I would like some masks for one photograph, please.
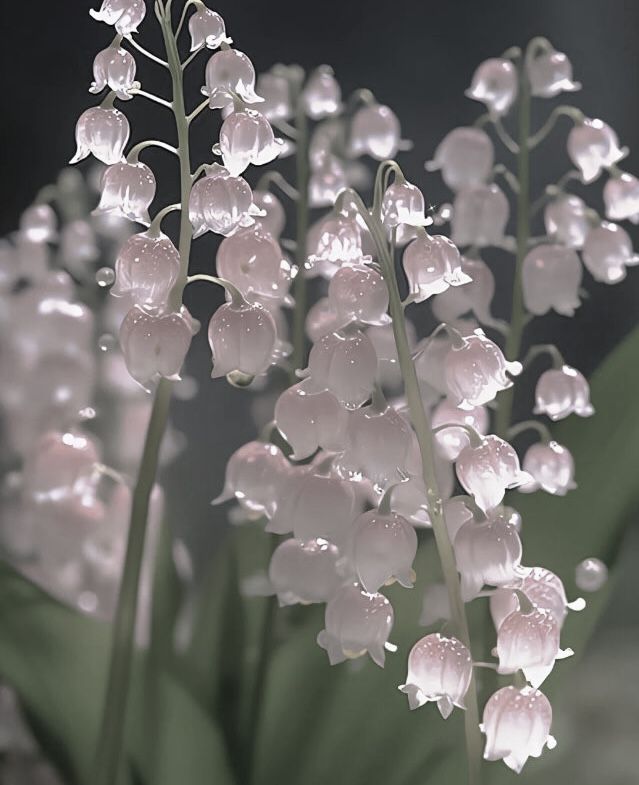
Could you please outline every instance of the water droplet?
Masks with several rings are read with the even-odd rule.
[[[103,288],[110,286],[114,283],[115,279],[115,274],[114,270],[108,267],[101,267],[96,273],[96,281],[98,285]]]
[[[98,342],[98,347],[102,352],[106,352],[113,349],[115,346],[116,341],[113,335],[108,333],[105,333],[99,337]]]
[[[96,418],[97,414],[96,410],[92,406],[87,406],[78,411],[78,415],[80,419],[86,421],[91,420]]]
[[[605,564],[598,558],[592,557],[584,560],[576,566],[575,582],[578,588],[583,591],[594,592],[602,588],[606,582],[608,577],[608,570]]]

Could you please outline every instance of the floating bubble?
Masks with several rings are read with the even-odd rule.
[[[591,557],[584,560],[577,565],[575,575],[575,580],[577,587],[583,591],[594,592],[602,588],[606,582],[608,577],[608,570],[605,564],[598,558]]]
[[[106,352],[113,349],[116,343],[115,338],[112,334],[106,333],[99,337],[98,342],[98,347],[102,352]]]
[[[108,267],[101,267],[96,273],[96,282],[101,288],[105,288],[112,285],[115,280],[115,274],[114,270]]]

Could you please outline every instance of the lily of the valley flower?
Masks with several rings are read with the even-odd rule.
[[[277,595],[280,605],[305,604],[327,602],[343,581],[339,568],[340,553],[334,545],[323,539],[315,539],[304,542],[291,537],[278,545],[271,558],[269,569],[269,579]]]
[[[249,165],[264,165],[274,160],[280,153],[282,146],[282,141],[276,139],[268,119],[260,112],[250,109],[232,112],[224,121],[220,130],[220,149],[225,168],[229,171],[231,176],[235,177],[243,173]]]
[[[524,258],[522,272],[522,286],[526,308],[535,315],[543,315],[552,309],[561,315],[572,316],[580,304],[579,291],[582,279],[582,267],[579,257],[573,249],[558,245],[541,244],[531,250]]]
[[[114,108],[93,107],[84,111],[78,119],[75,132],[77,147],[76,153],[69,163],[77,163],[92,154],[99,160],[108,165],[115,164],[122,160],[124,149],[128,141],[130,133],[130,128],[126,115]]]
[[[236,96],[247,104],[259,103],[263,100],[255,91],[255,81],[256,77],[253,65],[247,55],[236,49],[231,48],[217,52],[211,56],[206,66],[205,77],[205,85],[201,89],[202,94],[209,98],[209,105],[211,109],[220,109],[226,107]]]
[[[382,200],[382,219],[384,226],[390,229],[403,225],[413,226],[417,227],[430,225],[433,220],[425,216],[425,203],[423,194],[416,186],[404,180],[397,180],[385,190]]]
[[[225,168],[216,163],[206,168],[206,176],[196,181],[191,191],[189,202],[189,217],[193,226],[195,238],[209,231],[229,237],[241,228],[251,226],[254,222],[254,216],[258,212],[253,203],[251,190],[247,182],[241,177],[232,177]]]
[[[586,204],[580,197],[570,194],[561,194],[548,203],[544,211],[544,221],[547,234],[552,237],[555,241],[568,247],[578,249],[582,247],[590,228]]]
[[[332,69],[328,66],[322,66],[315,70],[308,80],[302,93],[302,100],[307,113],[310,118],[317,120],[337,114],[341,108],[341,89],[333,74]]]
[[[478,247],[495,246],[502,246],[504,239],[504,234],[509,215],[509,203],[502,190],[495,183],[464,187],[456,195],[453,206],[452,229],[452,240],[458,247],[473,245]]]
[[[409,286],[409,291],[415,302],[422,302],[432,296],[445,291],[451,286],[456,287],[469,283],[472,279],[463,271],[461,258],[457,247],[446,237],[439,235],[432,236],[424,234],[408,244],[403,254],[403,265]]]
[[[208,336],[213,362],[212,378],[218,378],[233,373],[239,373],[250,379],[265,372],[272,362],[277,336],[276,325],[270,312],[259,304],[252,304],[245,301],[240,303],[232,302],[226,303],[218,308],[210,319],[208,330]]]
[[[580,170],[583,181],[589,183],[595,180],[603,169],[611,166],[625,157],[626,151],[619,147],[617,135],[612,128],[602,121],[597,119],[586,119],[573,127],[568,135],[567,144],[568,154],[575,166]]]
[[[603,194],[607,217],[612,220],[629,220],[635,224],[639,223],[639,179],[631,174],[623,172],[618,175],[609,179],[605,185]]]
[[[399,120],[393,111],[387,106],[374,103],[374,104],[360,108],[353,117],[350,128],[350,148],[353,155],[357,156],[367,154],[379,161],[390,159],[397,153],[399,147],[401,133]]]
[[[484,130],[472,126],[456,128],[449,132],[436,149],[433,160],[426,164],[426,170],[431,171],[441,170],[442,179],[450,189],[456,192],[465,188],[477,186],[482,184],[489,179],[494,163],[494,149],[491,139]]]
[[[481,63],[477,68],[473,76],[470,87],[465,93],[467,97],[484,103],[489,111],[497,115],[503,115],[507,113],[516,98],[518,90],[518,83],[517,70],[510,60],[498,58],[490,58]]]
[[[191,51],[195,51],[204,46],[210,49],[216,49],[220,47],[223,42],[229,44],[233,41],[226,36],[225,24],[223,18],[216,12],[201,5],[189,19],[188,27],[191,38]]]
[[[604,221],[598,226],[591,229],[586,236],[583,247],[582,256],[584,264],[596,280],[610,284],[616,283],[626,278],[626,267],[639,264],[639,255],[633,252],[632,240],[626,231],[617,224]]]
[[[148,226],[150,222],[148,209],[155,196],[156,190],[156,182],[153,172],[146,164],[139,162],[133,163],[119,162],[107,167],[102,176],[102,189],[100,201],[95,212],[114,214],[142,224]]]
[[[123,35],[129,35],[137,31],[139,25],[145,17],[146,11],[146,5],[144,0],[103,0],[99,11],[90,9],[89,13],[93,19],[104,22],[109,25],[114,26],[118,34]]]
[[[457,459],[460,453],[469,443],[469,436],[466,427],[471,428],[481,435],[486,434],[489,426],[489,419],[488,410],[483,406],[478,406],[467,409],[462,409],[449,400],[445,399],[436,406],[431,419],[432,428],[437,429],[449,425],[436,433],[435,438],[444,456],[449,460],[453,461]],[[465,427],[455,427],[456,423]]]
[[[565,53],[556,51],[553,47],[547,47],[538,52],[536,56],[529,59],[526,64],[527,74],[530,81],[531,94],[538,97],[551,98],[562,92],[572,92],[581,89],[581,84],[573,80],[572,66]]]
[[[534,410],[534,414],[545,414],[553,421],[561,420],[573,413],[585,418],[594,414],[594,408],[590,402],[590,391],[588,383],[582,374],[571,366],[563,365],[561,369],[549,369],[541,375],[537,383],[535,394],[536,405]]]
[[[538,443],[531,446],[525,454],[523,462],[523,470],[532,476],[532,481],[520,487],[519,491],[531,492],[540,488],[548,493],[561,496],[565,495],[569,491],[577,487],[574,481],[574,462],[571,454],[567,448],[554,441],[546,443]]]
[[[115,296],[130,296],[133,303],[148,309],[162,309],[166,306],[169,295],[178,278],[180,267],[180,259],[178,251],[168,236],[160,232],[158,236],[143,232],[131,236],[120,249],[115,264],[115,283],[110,292]]]
[[[414,527],[405,518],[395,513],[383,514],[376,510],[361,514],[354,522],[352,540],[350,548],[352,562],[360,582],[365,590],[372,593],[376,592],[383,586],[396,579],[403,587],[412,588],[415,578],[412,566],[417,550],[417,537]]]
[[[342,266],[331,279],[328,290],[329,303],[336,313],[341,325],[357,322],[368,324],[381,324],[388,320],[387,313],[389,300],[387,286],[381,275],[370,267],[362,264]]]
[[[286,297],[290,276],[290,269],[285,262],[283,253],[279,243],[259,226],[243,229],[224,239],[218,249],[216,259],[217,275],[230,282],[244,295],[249,297],[253,293],[280,301]]]
[[[135,80],[136,70],[136,62],[130,52],[117,45],[111,45],[97,54],[93,63],[93,74],[94,80],[88,91],[95,94],[102,92],[107,85],[121,100],[128,100],[133,98],[129,90],[140,87],[140,83]]]

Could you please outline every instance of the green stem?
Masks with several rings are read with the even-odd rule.
[[[530,122],[530,88],[525,69],[521,68],[518,131],[517,175],[519,183],[519,192],[517,196],[517,241],[516,262],[513,289],[511,319],[505,347],[505,354],[508,360],[516,360],[520,354],[523,330],[525,323],[525,311],[523,298],[522,275],[523,262],[528,250],[528,243],[530,232],[530,155],[529,144]],[[495,424],[496,434],[505,439],[511,421],[514,395],[514,386],[501,393]]]

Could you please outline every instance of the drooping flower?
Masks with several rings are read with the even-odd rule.
[[[612,284],[623,280],[626,276],[626,266],[631,266],[639,264],[639,255],[633,252],[632,241],[627,232],[619,225],[604,221],[598,226],[591,229],[586,236],[582,252],[582,258],[585,266],[597,281]]]
[[[195,51],[204,46],[210,49],[217,49],[223,43],[229,44],[233,41],[226,36],[226,30],[223,18],[216,12],[201,5],[192,15],[189,20],[188,26],[191,39],[191,52]]]
[[[568,247],[577,249],[581,248],[589,231],[588,210],[587,205],[580,197],[570,194],[560,194],[547,204],[544,213],[544,221],[547,234],[555,241]]]
[[[475,71],[472,79],[470,88],[464,94],[470,98],[484,103],[489,111],[497,115],[503,115],[507,113],[516,98],[518,89],[518,81],[516,68],[510,60],[499,58],[491,58],[482,62]]]
[[[359,108],[352,119],[350,129],[350,151],[355,156],[367,154],[376,160],[381,161],[393,158],[396,154],[399,147],[401,132],[399,120],[393,111],[387,106],[374,103],[373,104]]]
[[[111,45],[97,54],[93,63],[93,74],[94,80],[89,89],[91,93],[98,94],[107,86],[122,100],[130,100],[132,96],[130,90],[140,87],[140,83],[135,80],[136,70],[136,63],[132,54],[125,49],[117,45]]]
[[[374,509],[361,515],[353,523],[352,541],[350,547],[351,559],[359,580],[365,590],[371,593],[377,592],[381,587],[396,579],[403,587],[412,588],[415,578],[412,565],[417,549],[417,537],[414,527],[403,517],[395,513],[383,514]]]
[[[523,470],[532,476],[532,481],[520,487],[519,491],[531,492],[540,488],[548,493],[561,496],[565,495],[568,491],[577,487],[574,481],[574,462],[571,454],[567,448],[554,441],[546,443],[538,443],[531,446],[525,454],[523,462]]]
[[[609,178],[604,187],[603,194],[607,217],[612,220],[629,220],[635,224],[639,223],[639,179],[631,174],[623,172],[616,176]]]
[[[608,570],[605,564],[599,559],[595,557],[591,557],[584,560],[577,565],[575,572],[575,582],[578,588],[584,591],[593,592],[600,590],[606,583],[608,576]]]
[[[494,693],[488,701],[484,709],[483,722],[480,728],[486,736],[484,758],[491,761],[503,759],[506,765],[519,774],[529,757],[540,757],[544,748],[553,749],[556,745],[556,740],[550,734],[552,719],[552,707],[543,693],[531,687],[525,687],[520,690],[513,686],[507,686]]]
[[[421,638],[412,648],[408,660],[408,672],[406,683],[398,688],[408,696],[410,709],[416,709],[431,701],[435,701],[444,720],[449,716],[455,706],[465,710],[464,698],[469,688],[473,667],[471,654],[467,646],[454,637],[446,637],[437,632]]]
[[[201,89],[202,94],[209,97],[209,105],[211,109],[219,109],[223,108],[233,101],[234,96],[239,97],[244,103],[249,104],[257,103],[263,100],[255,91],[255,83],[256,75],[252,62],[245,53],[233,48],[216,52],[211,56],[206,65],[205,78],[205,85]]]
[[[522,283],[525,306],[534,315],[543,315],[552,309],[563,316],[573,316],[576,308],[580,307],[579,290],[582,279],[582,267],[579,257],[573,249],[560,245],[541,244],[535,247],[524,258],[522,270]]]
[[[457,459],[460,453],[469,443],[469,436],[464,427],[455,427],[456,424],[471,428],[481,435],[486,434],[489,424],[489,417],[487,409],[483,406],[478,406],[463,410],[448,399],[444,399],[437,406],[433,412],[431,422],[433,429],[451,425],[437,432],[435,438],[444,456],[449,460],[453,461]]]
[[[225,238],[218,248],[216,259],[217,275],[235,285],[244,296],[254,293],[278,300],[285,298],[288,289],[289,279],[283,259],[284,255],[277,241],[260,227],[250,227]]]
[[[569,157],[581,173],[582,178],[585,183],[589,183],[595,180],[603,169],[611,166],[625,157],[626,151],[619,148],[617,135],[612,128],[602,121],[597,119],[586,119],[579,123],[575,124],[569,133],[567,140],[567,149]]]
[[[445,357],[444,365],[446,385],[453,399],[461,409],[470,409],[485,404],[494,399],[498,392],[512,386],[512,382],[506,374],[517,375],[522,371],[521,363],[506,361],[501,350],[494,342],[487,338],[481,330],[476,330],[473,334],[463,338],[459,346],[453,345]]]
[[[316,227],[315,237],[309,237],[308,245],[309,255],[309,263],[312,265],[323,262],[341,265],[357,263],[365,261],[362,246],[361,231],[355,219],[340,213],[329,213]]]
[[[502,246],[504,239],[504,234],[509,215],[509,203],[503,192],[495,183],[464,187],[456,195],[453,207],[452,228],[452,240],[459,247],[473,245],[479,248],[490,246]]]
[[[254,222],[254,216],[257,212],[252,200],[252,192],[247,182],[241,177],[232,177],[226,169],[216,163],[206,168],[206,176],[196,181],[191,191],[189,202],[189,217],[194,228],[194,237],[198,237],[208,231],[226,236],[230,236],[241,228],[251,226]]]
[[[322,207],[333,205],[341,191],[348,186],[345,167],[338,157],[327,152],[318,158],[313,164],[311,175],[309,181],[309,202],[312,207]]]
[[[571,366],[563,365],[561,369],[549,369],[542,374],[537,383],[535,394],[536,405],[534,410],[534,414],[545,414],[553,421],[561,420],[573,413],[583,417],[591,416],[594,412],[594,408],[590,402],[590,391],[588,383],[582,374]]]
[[[404,251],[402,262],[409,286],[409,291],[415,302],[422,302],[432,296],[445,291],[451,286],[456,287],[468,283],[472,280],[462,269],[461,257],[457,248],[447,237],[440,235],[431,236],[425,233],[409,243]]]
[[[47,204],[34,204],[24,210],[20,217],[20,232],[27,241],[37,243],[49,242],[55,240],[57,236],[57,220],[55,212],[51,206]]]
[[[436,296],[432,306],[434,316],[442,322],[454,323],[469,312],[473,314],[481,324],[495,323],[491,313],[491,305],[495,291],[495,278],[488,265],[481,260],[467,257],[461,257],[461,271],[471,279],[463,286],[450,288]]]
[[[115,164],[122,160],[124,149],[128,141],[130,133],[130,128],[126,115],[114,108],[92,107],[83,112],[77,122],[75,131],[77,150],[70,163],[76,163],[92,154],[99,160],[108,165]]]
[[[302,99],[307,115],[314,120],[318,120],[337,114],[341,108],[341,90],[330,66],[321,66],[315,70],[308,80],[302,93]]]
[[[249,165],[264,165],[274,160],[280,153],[282,146],[282,141],[276,139],[268,119],[260,112],[250,109],[244,109],[230,113],[224,121],[220,130],[220,140],[219,144],[224,165],[231,176],[235,177],[243,173]]]
[[[338,564],[340,557],[339,551],[334,545],[323,539],[314,539],[304,542],[293,537],[279,544],[271,558],[269,569],[269,579],[276,593],[281,606],[296,604],[307,604],[327,602],[343,581]]]
[[[291,86],[288,78],[282,73],[275,69],[258,75],[257,84],[258,94],[262,96],[264,101],[259,109],[268,120],[288,120],[293,112],[291,100]]]
[[[130,296],[133,303],[148,309],[163,309],[167,304],[169,295],[177,280],[180,268],[180,259],[178,251],[168,236],[160,232],[158,236],[151,235],[147,231],[131,236],[120,249],[115,264],[115,283],[110,292],[115,296]]]
[[[148,226],[150,222],[148,209],[155,196],[156,190],[156,182],[153,172],[146,164],[139,162],[134,163],[118,162],[106,168],[102,176],[102,189],[100,201],[94,213],[105,213],[114,214],[142,224]]]
[[[395,180],[386,190],[383,195],[381,208],[383,225],[389,230],[402,224],[415,227],[426,226],[432,223],[432,219],[426,217],[424,196],[418,187],[404,180]]]
[[[229,302],[219,307],[210,319],[208,330],[208,337],[213,363],[212,378],[218,378],[235,372],[248,377],[247,381],[265,372],[271,364],[277,336],[277,330],[273,317],[267,309],[258,304]]]
[[[388,640],[394,621],[393,609],[388,599],[379,593],[371,594],[366,592],[357,584],[350,584],[339,589],[328,601],[325,613],[325,628],[318,634],[317,643],[327,651],[331,665],[335,665],[348,659],[355,659],[368,653],[371,658],[378,666],[383,667],[385,660],[385,648],[389,647]]]
[[[137,31],[139,25],[145,17],[146,11],[146,5],[144,0],[103,0],[102,4],[98,12],[92,9],[88,10],[90,15],[94,20],[105,22],[106,24],[114,26],[118,34],[123,35],[129,35]]]
[[[491,139],[484,130],[472,126],[455,128],[447,134],[436,149],[433,160],[426,163],[426,170],[431,171],[441,170],[442,177],[447,186],[454,191],[483,184],[490,176],[494,162],[494,149]]]
[[[344,266],[337,270],[329,283],[328,296],[331,306],[335,311],[341,326],[354,322],[369,324],[380,324],[387,320],[387,313],[389,301],[387,287],[381,275],[370,267],[361,264]]]
[[[528,59],[526,63],[526,68],[532,95],[538,97],[551,98],[562,92],[571,92],[581,89],[581,84],[573,80],[572,65],[565,54],[557,51],[552,47],[546,47],[538,52],[536,56]]]

